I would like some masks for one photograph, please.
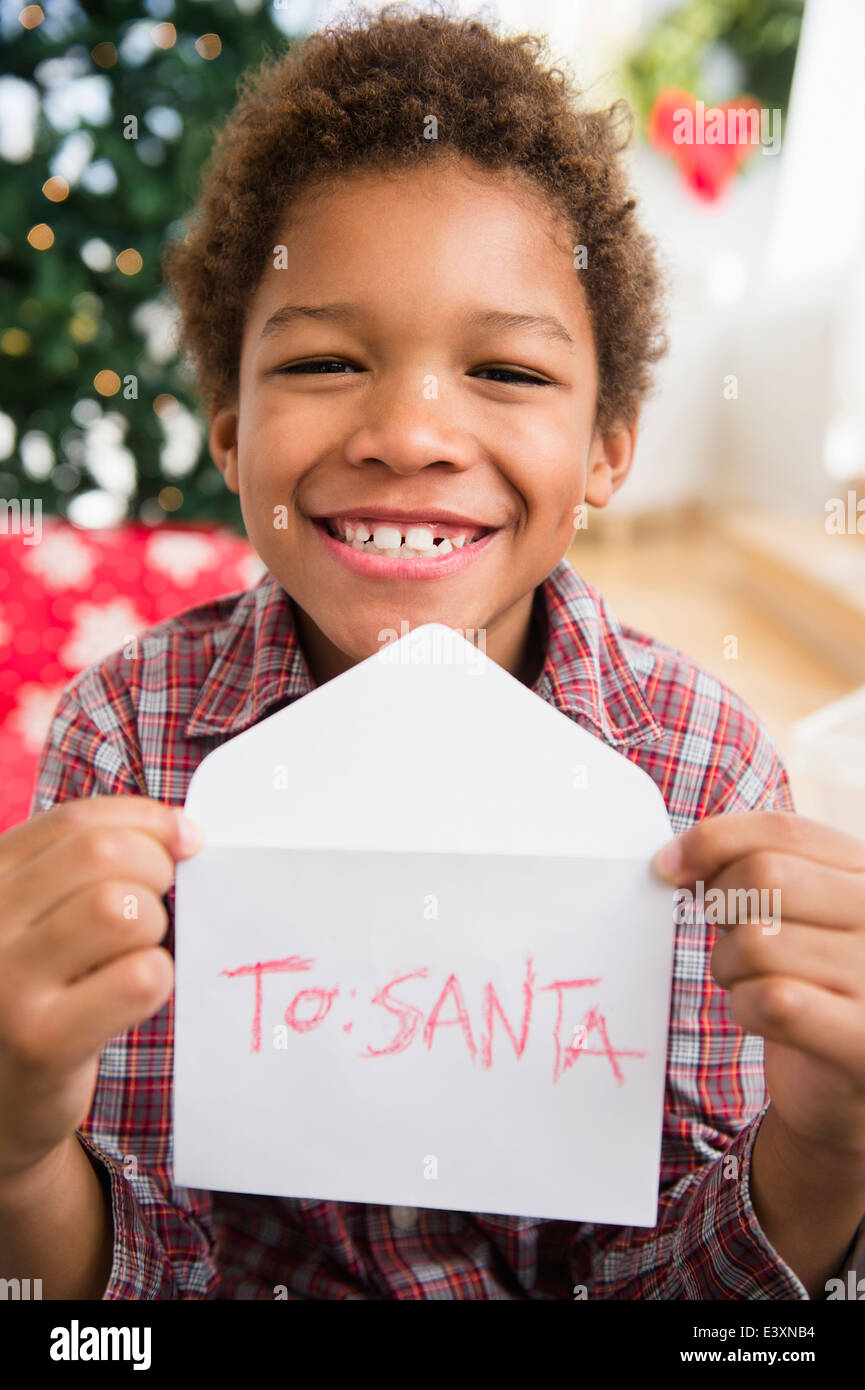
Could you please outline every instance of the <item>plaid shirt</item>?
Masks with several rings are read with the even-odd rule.
[[[749,1158],[766,1102],[762,1038],[744,1033],[729,1016],[726,993],[711,977],[710,956],[719,928],[690,922],[676,928],[658,1221],[651,1230],[507,1216],[209,1192],[176,1187],[171,1177],[173,996],[156,1015],[104,1045],[94,1099],[78,1136],[110,1191],[115,1251],[104,1299],[571,1299],[578,1284],[600,1299],[807,1299],[804,1285],[767,1242],[749,1198]],[[40,760],[31,816],[66,800],[100,794],[142,794],[182,807],[192,772],[209,751],[313,688],[286,594],[268,572],[255,588],[187,611],[142,633],[134,660],[120,651],[82,673],[62,693]],[[765,730],[735,694],[672,648],[619,624],[601,596],[563,560],[536,593],[534,617],[547,659],[533,691],[646,771],[661,790],[675,833],[706,816],[755,809],[794,809],[785,771]],[[174,940],[173,888],[166,900],[170,911],[169,950]]]

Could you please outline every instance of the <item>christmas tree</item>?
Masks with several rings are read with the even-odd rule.
[[[290,40],[262,0],[96,0],[47,0],[4,15],[4,75],[0,88],[0,197],[4,211],[0,256],[0,497],[41,499],[43,509],[82,524],[110,524],[124,519],[218,521],[243,529],[238,504],[208,457],[205,419],[193,379],[176,344],[174,307],[159,270],[163,242],[181,235],[214,134],[232,107],[238,75],[268,53],[283,52]]]

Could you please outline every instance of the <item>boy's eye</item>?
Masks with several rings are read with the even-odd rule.
[[[332,366],[346,366],[345,359],[311,359],[287,365],[277,369],[277,374],[301,373],[328,374],[323,369]]]
[[[344,368],[348,366],[354,370],[354,365],[345,359],[311,359],[287,365],[277,369],[277,374],[300,374],[308,372],[314,374],[333,374],[326,370],[331,367]],[[553,384],[547,380],[510,368],[494,366],[477,369],[476,375],[492,373],[502,377],[507,377],[518,383],[542,386]]]
[[[539,386],[545,386],[553,383],[541,378],[510,368],[493,366],[479,369],[476,374],[487,373],[492,373],[511,378],[516,382]]]

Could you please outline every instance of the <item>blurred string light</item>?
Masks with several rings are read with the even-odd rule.
[[[11,417],[0,410],[0,462],[10,457],[14,451],[16,439],[16,429],[15,424]]]
[[[135,491],[137,479],[136,463],[133,454],[124,445],[128,424],[124,416],[115,411],[111,411],[90,421],[85,427],[83,445],[83,461],[91,475],[104,491],[127,502]]]
[[[54,449],[49,437],[44,431],[30,430],[22,436],[19,449],[23,470],[31,477],[37,480],[44,480],[48,478],[55,466],[56,460]]]
[[[71,339],[78,345],[82,346],[92,341],[98,332],[99,324],[97,318],[84,314],[75,314],[69,321],[67,330]]]
[[[61,202],[69,196],[70,187],[66,179],[61,176],[55,175],[46,180],[42,187],[42,193],[48,200],[57,203]]]
[[[201,421],[172,395],[165,393],[156,397],[153,407],[161,423],[164,441],[160,451],[160,465],[163,473],[169,477],[180,477],[188,475],[194,468],[200,453],[203,435],[203,427]]]
[[[222,49],[222,43],[220,37],[215,33],[208,33],[199,37],[195,42],[195,49],[204,60],[212,60],[218,57]]]
[[[86,54],[76,47],[65,53],[42,59],[34,66],[34,75],[43,88],[50,91],[65,88],[76,78],[89,74],[89,64]],[[102,85],[104,79],[98,78],[98,85]]]
[[[153,26],[151,20],[140,20],[135,22],[127,29],[119,43],[119,55],[124,65],[137,68],[150,59],[153,53],[153,46],[152,36]]]
[[[90,163],[95,149],[95,143],[91,135],[84,131],[73,131],[61,141],[52,157],[49,167],[53,176],[64,179],[71,186],[77,184],[85,170]]]
[[[45,38],[52,40],[62,40],[82,18],[82,9],[76,0],[51,0],[47,3],[24,5],[16,4],[14,0],[5,0],[0,7],[0,21],[4,38],[12,38],[23,29],[33,29],[42,27]]]
[[[134,455],[123,445],[128,428],[128,420],[116,410],[103,412],[98,402],[91,398],[81,398],[72,408],[72,418],[79,429],[65,432],[62,441],[65,454],[87,469],[98,486],[70,500],[66,514],[72,524],[84,528],[98,528],[119,524],[129,513],[129,501],[137,486],[137,470]],[[61,490],[71,491],[80,481],[80,468],[63,465],[53,470],[52,481]],[[121,384],[117,374],[106,371],[99,374],[93,384],[99,392],[105,384],[113,388],[103,394],[114,394]],[[59,476],[65,466],[67,477]]]
[[[116,394],[120,389],[122,384],[119,375],[111,369],[103,369],[98,372],[93,380],[94,387],[101,396],[110,396]]]
[[[31,337],[26,331],[16,327],[11,327],[0,334],[0,349],[8,356],[17,357],[26,355],[32,345]]]
[[[148,109],[144,115],[144,122],[153,135],[162,140],[172,141],[179,138],[183,129],[183,122],[181,116],[174,108],[164,105],[157,105]]]
[[[174,46],[177,40],[177,32],[173,23],[166,22],[155,25],[151,30],[151,39],[153,44],[159,48],[167,50]]]
[[[36,126],[40,103],[38,89],[31,83],[11,75],[0,76],[0,156],[9,163],[24,163],[32,157],[34,149]]]
[[[165,148],[162,141],[153,136],[145,136],[135,142],[136,152],[141,161],[151,167],[156,167],[165,160]]]
[[[177,414],[180,408],[180,404],[175,396],[169,393],[162,393],[154,399],[153,405],[153,409],[159,418],[165,420],[170,419]]]
[[[40,72],[50,64],[40,64],[35,71],[37,79],[47,85],[42,104],[43,111],[50,124],[60,133],[68,133],[84,122],[96,126],[106,126],[111,120],[110,85],[107,78],[99,74],[73,76],[70,70],[72,66],[63,59],[53,59],[49,63],[59,65],[47,83]]]
[[[102,305],[97,296],[87,292],[82,292],[75,297],[72,303],[73,314],[68,323],[67,330],[71,339],[78,345],[85,345],[96,337],[99,331],[102,312]]]
[[[94,489],[70,499],[67,509],[67,519],[74,525],[84,529],[99,529],[117,525],[126,517],[128,509],[123,499],[100,489]]]
[[[138,518],[147,525],[158,525],[165,519],[165,512],[155,497],[145,498],[141,504],[138,511]]]
[[[91,58],[99,67],[108,68],[115,66],[118,61],[118,53],[115,43],[108,41],[98,43],[91,51]]]
[[[37,27],[45,20],[45,15],[40,5],[28,5],[21,10],[18,17],[21,24],[25,29],[32,29]]]
[[[101,416],[102,412],[99,403],[91,398],[85,397],[76,402],[73,406],[71,412],[72,418],[78,425],[85,426]]]
[[[167,363],[174,357],[177,347],[178,310],[173,301],[167,296],[147,301],[137,307],[131,318],[132,326],[146,338],[146,349],[148,357],[154,362],[160,365]]]
[[[283,4],[273,4],[273,18],[278,27],[290,36],[311,31],[320,19],[323,24],[329,16],[324,14],[320,14],[321,0],[283,0]]]
[[[117,186],[117,176],[113,164],[107,159],[103,158],[94,161],[84,171],[81,176],[81,184],[87,191],[97,195],[104,196],[114,192]]]
[[[119,253],[115,258],[115,263],[118,269],[126,276],[131,276],[140,272],[144,263],[141,254],[133,248],[127,248]]]
[[[81,477],[79,469],[67,463],[63,463],[54,468],[51,475],[51,482],[58,491],[65,492],[71,492],[79,485]]]
[[[50,248],[53,244],[55,239],[53,231],[49,225],[45,223],[40,223],[31,228],[27,237],[29,244],[37,250],[45,250]]]
[[[82,259],[89,269],[97,273],[108,272],[114,263],[114,254],[112,249],[102,238],[90,238],[81,246],[80,253]]]

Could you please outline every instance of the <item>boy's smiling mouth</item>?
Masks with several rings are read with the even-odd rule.
[[[413,513],[365,510],[314,517],[313,523],[332,554],[357,573],[384,578],[422,578],[443,577],[462,570],[487,548],[499,529],[471,519],[435,510]]]

